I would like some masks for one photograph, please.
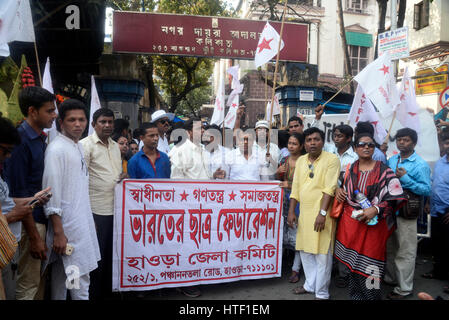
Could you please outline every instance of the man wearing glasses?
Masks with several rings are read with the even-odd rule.
[[[297,162],[293,180],[288,217],[288,223],[292,228],[294,224],[298,225],[296,248],[300,253],[305,275],[305,281],[304,285],[294,289],[294,294],[314,293],[317,300],[324,299],[329,299],[329,289],[332,267],[333,242],[336,223],[334,219],[329,217],[328,212],[337,186],[337,182],[340,171],[340,162],[337,156],[323,150],[325,133],[314,126],[304,131],[306,155],[300,157]],[[294,210],[298,202],[300,203],[300,214],[298,223]]]

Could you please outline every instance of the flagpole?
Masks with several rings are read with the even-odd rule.
[[[353,77],[342,87],[329,99],[323,104],[323,107],[329,102],[335,98],[340,92],[352,82],[354,78]]]
[[[386,137],[384,141],[384,144],[386,141],[387,143],[390,136],[392,128],[396,115],[396,111],[394,111],[393,116],[388,132]]]
[[[265,77],[265,85],[264,89],[265,93],[265,108],[266,108],[268,97],[267,95],[268,93],[267,85],[268,81],[267,82],[268,74],[268,63],[266,64]]]
[[[282,37],[283,31],[286,12],[287,2],[287,0],[285,0],[284,3],[283,13],[279,38],[278,45],[278,50],[276,58],[275,69],[273,77],[273,87],[271,99],[270,115],[268,119],[269,123],[268,141],[267,146],[267,154],[269,154],[271,138],[272,120],[273,111],[274,107],[274,100],[276,85],[278,66],[279,63],[280,49],[282,41]]]

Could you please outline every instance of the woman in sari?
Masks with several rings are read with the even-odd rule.
[[[384,272],[387,240],[395,228],[395,211],[405,204],[405,197],[399,180],[391,169],[381,162],[373,160],[372,156],[374,152],[375,144],[372,136],[368,134],[359,134],[355,140],[355,149],[359,158],[350,168],[342,189],[337,189],[336,196],[337,200],[344,203],[344,210],[338,221],[335,245],[335,257],[348,267],[351,272],[349,278],[349,295],[352,300],[377,300],[381,299],[380,281]],[[365,195],[371,203],[371,207],[363,209],[356,199],[357,190]],[[360,215],[354,218],[353,212],[359,210]]]
[[[283,158],[280,163],[277,173],[277,179],[281,181],[280,185],[284,190],[283,210],[284,222],[284,235],[283,244],[284,248],[288,249],[294,252],[294,259],[292,267],[292,272],[288,282],[295,283],[299,281],[299,273],[301,266],[300,252],[295,250],[297,228],[290,228],[287,223],[287,219],[290,199],[290,197],[296,162],[299,157],[304,154],[304,136],[300,133],[293,133],[288,139],[287,147],[288,149],[289,155]],[[299,215],[299,203],[295,209],[295,213],[298,218]]]

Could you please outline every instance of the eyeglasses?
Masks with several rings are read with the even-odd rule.
[[[309,174],[309,178],[313,178],[314,177],[314,173],[313,171],[314,169],[313,164],[309,164],[308,166],[311,171]]]
[[[169,121],[164,119],[165,120],[160,120],[158,121],[162,124],[169,124]]]
[[[14,147],[5,147],[1,145],[0,144],[0,148],[4,151],[4,154],[11,154],[14,149]]]
[[[358,142],[356,146],[356,147],[361,148],[366,148],[364,147],[368,146],[368,148],[374,148],[375,146],[375,144],[371,142],[367,143],[368,142]]]

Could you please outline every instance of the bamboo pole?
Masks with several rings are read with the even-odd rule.
[[[34,42],[35,56],[36,54],[36,61],[38,73],[39,78],[41,87],[42,87],[42,78],[40,69],[40,65],[38,53],[37,48],[36,42]]]
[[[273,86],[271,100],[270,115],[268,119],[269,123],[268,139],[267,148],[267,154],[269,154],[270,148],[271,139],[272,119],[273,112],[274,106],[274,99],[276,86],[278,67],[279,63],[280,49],[282,41],[282,39],[284,24],[286,13],[287,4],[287,0],[285,0],[284,3],[283,13],[282,17],[280,33],[278,44],[278,50],[276,58],[275,69],[273,77]]]
[[[384,141],[384,144],[386,141],[387,143],[390,136],[393,124],[396,117],[396,111],[394,111],[392,121],[391,121],[389,129],[386,137]]]

